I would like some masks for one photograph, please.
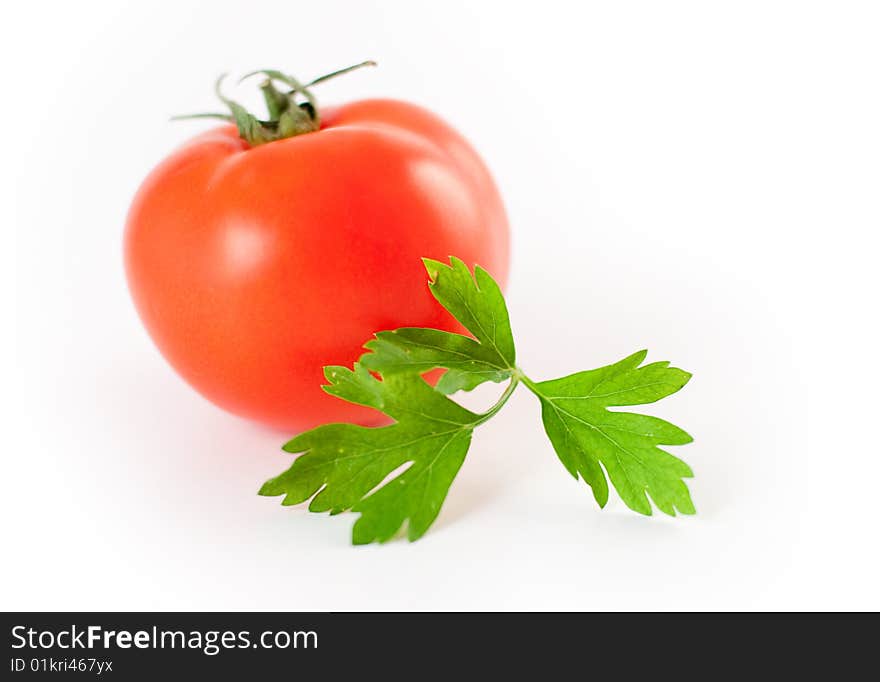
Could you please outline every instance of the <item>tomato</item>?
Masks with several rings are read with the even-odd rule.
[[[454,254],[470,265],[481,264],[503,284],[508,274],[509,234],[505,212],[498,190],[480,157],[462,136],[431,112],[406,102],[374,98],[322,111],[319,130],[253,146],[240,137],[235,127],[227,124],[195,137],[154,169],[137,192],[128,216],[124,242],[125,265],[131,293],[142,321],[165,358],[186,381],[215,404],[233,413],[292,432],[335,420],[374,425],[382,418],[377,412],[330,397],[322,391],[323,365],[352,365],[374,332],[408,325],[462,331],[430,294],[421,257],[444,259]]]

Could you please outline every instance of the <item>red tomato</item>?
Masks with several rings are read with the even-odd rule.
[[[383,418],[377,412],[329,396],[321,390],[323,365],[351,365],[374,332],[404,326],[422,326],[461,331],[455,322],[430,295],[421,256],[442,260],[454,254],[470,265],[481,264],[503,284],[508,273],[509,233],[501,198],[485,165],[464,138],[439,118],[421,107],[399,101],[365,100],[322,111],[321,130],[250,147],[231,125],[212,130],[193,139],[154,169],[138,191],[129,213],[125,235],[125,263],[130,288],[142,321],[166,359],[198,392],[230,412],[290,431],[338,420],[373,425]]]

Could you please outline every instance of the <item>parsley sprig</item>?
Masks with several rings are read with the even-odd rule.
[[[436,518],[469,449],[474,429],[497,414],[521,382],[539,398],[545,432],[567,472],[588,483],[599,506],[604,508],[609,494],[607,475],[623,502],[634,511],[650,516],[653,504],[668,515],[696,513],[684,479],[694,476],[687,464],[659,447],[690,443],[692,438],[677,426],[658,418],[608,408],[653,403],[682,389],[692,375],[663,361],[642,365],[648,351],[639,351],[609,366],[535,383],[519,369],[506,305],[498,284],[478,265],[472,274],[463,261],[451,257],[449,265],[425,258],[432,295],[471,333],[472,337],[435,329],[405,328],[377,333],[353,368],[326,366],[324,390],[341,399],[380,410],[395,421],[389,426],[371,428],[348,424],[330,424],[305,432],[284,445],[285,452],[302,453],[285,472],[263,484],[260,495],[283,496],[282,505],[295,505],[310,499],[309,511],[335,514],[349,510],[361,513],[353,528],[354,545],[391,540],[405,524],[410,542],[422,537]],[[487,381],[509,383],[497,402],[483,414],[474,413],[447,397],[460,390],[468,391]],[[421,376],[439,367],[446,370],[433,388]],[[406,465],[405,470],[386,482],[388,476]]]

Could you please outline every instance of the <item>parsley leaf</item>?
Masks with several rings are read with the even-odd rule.
[[[392,374],[379,381],[357,362],[353,371],[342,367],[326,367],[327,392],[352,402],[376,408],[395,419],[396,423],[386,427],[370,428],[347,424],[325,425],[302,434],[286,444],[283,449],[292,453],[303,453],[286,472],[266,482],[260,491],[262,495],[284,495],[283,505],[298,504],[314,496],[309,507],[311,511],[335,514],[349,509],[362,514],[353,529],[353,543],[358,544],[389,540],[408,519],[408,536],[411,541],[422,536],[435,519],[468,450],[473,429],[481,418],[438,392],[415,374]],[[411,466],[387,484],[375,490],[389,474],[409,462]]]
[[[648,351],[640,351],[614,364],[537,384],[523,379],[541,401],[544,427],[565,468],[576,478],[580,475],[591,488],[600,507],[604,507],[608,498],[608,486],[600,464],[604,467],[622,500],[634,511],[648,515],[652,513],[647,493],[661,511],[674,516],[676,509],[682,514],[694,514],[695,510],[686,485],[681,479],[694,476],[687,464],[661,449],[657,445],[683,445],[693,440],[681,429],[659,418],[631,413],[608,411],[608,407],[652,403],[677,391],[687,383],[691,375],[664,362],[658,362],[639,367]]]
[[[651,502],[669,515],[696,513],[684,480],[694,475],[686,464],[658,446],[687,444],[693,439],[680,428],[658,418],[608,408],[651,403],[677,392],[692,376],[664,361],[641,366],[647,352],[643,350],[611,365],[548,381],[534,382],[515,365],[515,348],[505,301],[498,286],[486,271],[476,266],[473,273],[460,259],[450,258],[450,265],[425,259],[432,294],[474,337],[433,329],[405,328],[377,333],[353,368],[326,366],[327,392],[344,400],[380,410],[395,421],[389,426],[370,428],[348,424],[328,424],[299,435],[283,447],[289,453],[301,453],[288,470],[264,484],[259,494],[284,497],[282,504],[291,505],[311,500],[310,511],[335,514],[348,510],[361,513],[353,528],[353,543],[387,542],[406,524],[409,540],[421,538],[436,518],[470,446],[473,430],[499,412],[521,381],[540,399],[545,430],[564,467],[576,478],[584,478],[602,508],[610,495],[605,471],[627,507],[643,514],[652,514]],[[485,381],[509,383],[497,402],[482,415],[469,411],[446,396],[459,390],[470,390]],[[420,376],[438,367],[447,370],[434,389]]]
[[[515,348],[505,301],[497,283],[479,266],[475,267],[473,276],[462,260],[451,257],[449,266],[429,259],[423,259],[430,277],[429,285],[433,295],[475,338],[433,329],[405,328],[377,333],[365,346],[370,352],[359,360],[366,368],[387,375],[403,372],[423,373],[436,368],[448,369],[435,388],[446,395],[462,390],[471,390],[485,381],[500,382],[508,380],[515,369]]]

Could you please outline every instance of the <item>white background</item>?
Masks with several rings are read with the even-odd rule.
[[[4,10],[0,51],[3,335],[0,608],[11,609],[880,609],[878,526],[877,232],[880,227],[880,19],[876,3],[825,2],[635,3],[342,2],[300,3],[182,2],[167,3],[15,3]],[[509,300],[522,365],[533,377],[546,378],[611,362],[642,347],[695,373],[686,390],[651,409],[695,434],[696,443],[675,451],[693,466],[696,518],[640,518],[614,500],[601,512],[584,485],[569,478],[543,436],[536,402],[524,390],[479,433],[437,523],[421,542],[351,548],[351,514],[328,518],[254,494],[262,481],[288,465],[281,435],[227,415],[203,400],[167,367],[141,327],[128,297],[121,263],[121,238],[127,205],[143,176],[174,146],[209,124],[166,122],[171,114],[214,108],[211,85],[218,72],[277,66],[307,78],[366,58],[377,58],[381,67],[322,86],[322,101],[389,95],[426,104],[458,126],[484,154],[506,198],[515,242]]]

